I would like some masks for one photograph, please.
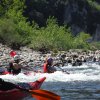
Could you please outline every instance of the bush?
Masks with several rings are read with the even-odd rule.
[[[21,21],[18,23],[17,24],[15,23],[14,22],[12,19],[0,19],[0,41],[5,44],[13,48],[17,49],[21,48],[19,47],[25,45],[31,41],[30,39],[31,31],[33,30],[31,26],[28,25],[30,24],[23,22],[25,21]]]
[[[1,18],[0,23],[0,41],[5,44],[9,46],[12,46],[12,44],[20,44],[22,40],[21,36],[20,36],[16,30],[16,24],[14,24],[12,20],[8,19],[4,19],[2,20]]]
[[[81,49],[89,49],[90,47],[88,43],[87,44],[87,39],[90,38],[90,35],[83,32],[80,33],[80,34],[75,37],[73,42],[74,46],[74,48]]]
[[[90,44],[91,48],[89,49],[94,50],[95,50],[99,49],[100,51],[100,42],[93,42]]]
[[[50,17],[47,21],[47,26],[45,27],[43,27],[37,30],[33,36],[33,39],[32,39],[30,47],[32,47],[38,49],[43,48],[47,48],[49,50],[57,49],[60,50],[64,50],[64,49],[66,50],[71,48],[73,38],[72,37],[70,30],[64,26],[58,26],[56,19]]]

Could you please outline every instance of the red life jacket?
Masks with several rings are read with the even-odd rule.
[[[46,62],[43,66],[43,73],[47,73],[48,72],[47,68],[47,64]]]

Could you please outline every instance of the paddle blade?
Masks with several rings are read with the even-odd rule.
[[[60,100],[60,96],[52,92],[46,90],[42,90],[41,89],[37,90],[30,90],[31,94],[32,92],[32,97],[36,98],[36,100]]]

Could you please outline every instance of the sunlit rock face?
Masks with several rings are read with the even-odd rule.
[[[76,35],[80,32],[83,31],[84,31],[91,34],[93,36],[93,40],[98,41],[100,41],[100,8],[98,11],[97,6],[91,6],[91,4],[87,1],[89,0],[68,0],[68,1],[65,8],[64,19],[64,23],[69,25],[71,28],[73,34]],[[99,0],[95,0],[95,3],[100,6],[100,2]]]

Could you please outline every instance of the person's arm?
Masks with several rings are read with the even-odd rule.
[[[27,61],[24,60],[22,61],[20,61],[19,64],[25,63]]]
[[[54,64],[53,63],[52,67],[57,66],[58,66],[63,63],[58,63],[58,62]]]

